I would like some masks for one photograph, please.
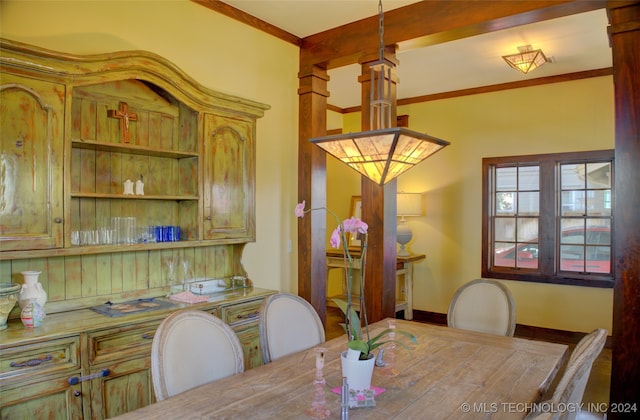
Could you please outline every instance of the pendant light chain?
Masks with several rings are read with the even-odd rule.
[[[370,65],[370,86],[370,129],[383,129],[391,127],[392,104],[391,91],[391,66],[385,62],[384,53],[385,49],[384,44],[384,15],[382,7],[382,1],[380,0],[378,8],[379,14],[379,57],[378,61]]]
[[[379,14],[379,60],[382,61],[384,60],[384,15],[382,7],[382,2],[383,1],[379,0],[378,10]]]

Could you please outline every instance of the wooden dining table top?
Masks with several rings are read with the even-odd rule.
[[[548,388],[562,364],[567,353],[567,345],[479,333],[412,321],[396,320],[397,329],[413,333],[417,339],[417,345],[411,344],[411,352],[399,347],[395,351],[398,376],[384,377],[377,366],[374,371],[371,385],[386,390],[375,397],[376,406],[372,408],[354,408],[349,411],[349,419],[433,419],[522,418]],[[121,419],[256,419],[307,419],[305,412],[311,405],[316,367],[316,356],[313,348],[284,357],[268,364],[199,387],[121,416]],[[341,411],[340,396],[331,390],[342,382],[340,352],[346,349],[346,335],[328,341],[321,346],[326,348],[324,370],[326,403],[333,419],[339,419]],[[370,325],[371,337],[387,326],[387,319]],[[182,363],[206,363],[206,361],[185,361]]]

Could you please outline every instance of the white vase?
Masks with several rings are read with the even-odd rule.
[[[37,279],[41,273],[40,271],[25,271],[21,273],[24,279],[24,283],[21,288],[18,300],[20,308],[23,309],[30,299],[35,299],[38,304],[44,311],[45,304],[47,300],[47,295],[42,286]]]
[[[375,358],[373,354],[369,354],[370,358],[367,360],[352,360],[347,358],[347,350],[341,353],[342,370],[343,376],[347,378],[348,385],[350,390],[361,391],[371,388],[371,381],[375,364]]]

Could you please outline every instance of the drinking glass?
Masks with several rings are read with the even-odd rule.
[[[183,259],[182,263],[184,275],[183,278],[183,289],[187,291],[190,290],[190,283],[192,280],[192,274],[190,262],[186,259]]]
[[[75,246],[80,245],[80,232],[76,230],[75,230],[71,232],[71,244]]]
[[[165,261],[166,269],[166,274],[167,282],[170,288],[170,294],[178,293],[182,291],[183,286],[177,282],[177,263],[175,259],[170,258]]]
[[[126,217],[125,220],[125,243],[128,244],[135,244],[136,242],[136,218],[134,217]]]

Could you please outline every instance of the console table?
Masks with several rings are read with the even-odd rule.
[[[395,311],[404,310],[404,318],[407,320],[413,320],[413,264],[421,261],[425,259],[425,254],[413,254],[408,256],[397,256],[396,275],[396,306]],[[342,251],[327,251],[327,275],[331,269],[337,268],[346,269]],[[354,258],[354,269],[360,269],[360,250],[351,251],[351,254]],[[330,306],[335,306],[332,300],[334,298],[346,298],[346,292],[343,285],[343,290],[341,295],[327,297],[327,304]],[[356,310],[360,310],[357,302],[359,294],[352,294],[355,302],[354,306]]]

